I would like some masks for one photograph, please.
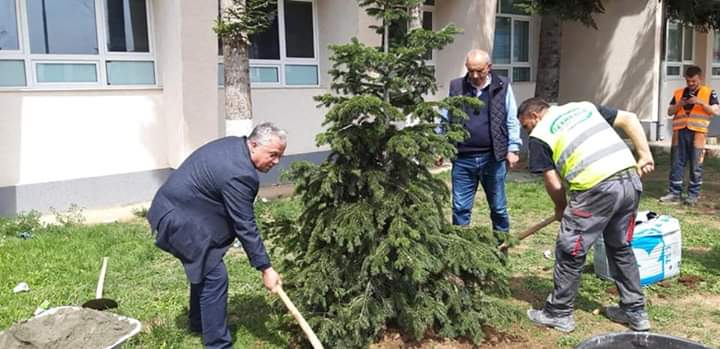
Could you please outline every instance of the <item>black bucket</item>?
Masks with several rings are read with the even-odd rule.
[[[613,333],[595,336],[580,343],[575,349],[652,349],[656,348],[669,349],[713,349],[698,343],[689,341],[681,338],[659,334],[643,332],[625,332],[621,333]]]

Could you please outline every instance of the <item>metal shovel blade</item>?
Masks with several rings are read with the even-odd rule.
[[[118,307],[118,303],[114,300],[105,298],[99,298],[97,299],[93,299],[86,302],[81,306],[84,308],[88,308],[92,309],[99,310],[113,309]]]

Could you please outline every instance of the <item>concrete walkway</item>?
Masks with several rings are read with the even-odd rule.
[[[720,158],[720,144],[708,144],[705,146],[706,152],[706,157],[716,158]],[[659,149],[667,153],[671,152],[670,151],[671,146],[671,142],[668,138],[668,140],[652,142],[649,143],[650,146],[655,149]]]
[[[148,209],[151,202],[148,201],[129,205],[99,209],[82,209],[82,215],[84,218],[84,223],[89,224],[96,224],[118,222],[127,222],[141,218],[137,214]],[[274,185],[260,188],[257,198],[257,200],[282,198],[292,196],[293,188],[292,184],[283,184],[281,185]],[[57,222],[55,214],[46,214],[41,217],[41,222],[48,224],[54,224]],[[64,215],[67,212],[59,212]]]

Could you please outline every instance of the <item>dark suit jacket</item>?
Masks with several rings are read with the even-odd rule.
[[[225,137],[207,144],[194,151],[167,180],[155,195],[148,213],[148,220],[152,228],[156,233],[156,245],[181,260],[191,283],[200,283],[206,273],[218,264],[236,237],[240,240],[252,266],[261,271],[270,266],[270,261],[256,226],[254,211],[254,202],[259,186],[258,175],[251,160],[245,137]]]

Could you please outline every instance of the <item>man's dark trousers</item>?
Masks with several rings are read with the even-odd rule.
[[[602,234],[605,243],[611,275],[616,282],[620,297],[620,307],[628,311],[644,310],[644,295],[641,287],[638,267],[631,245],[635,216],[642,190],[642,184],[634,169],[619,172],[588,190],[580,192],[571,192],[570,201],[564,212],[556,245],[556,258],[554,274],[554,288],[545,305],[545,311],[554,316],[561,317],[571,315],[576,297],[582,269],[585,263],[587,252]]]
[[[679,196],[682,191],[685,165],[688,165],[689,169],[688,190],[688,198],[698,199],[702,182],[704,149],[705,141],[705,134],[684,128],[673,132],[671,151],[671,164],[669,192]]]
[[[206,274],[202,283],[195,284],[191,284],[190,289],[190,301],[189,318],[191,331],[202,332],[205,348],[212,349],[219,349],[232,348],[232,339],[226,322],[228,290],[228,275],[224,262],[220,261],[217,265]]]

